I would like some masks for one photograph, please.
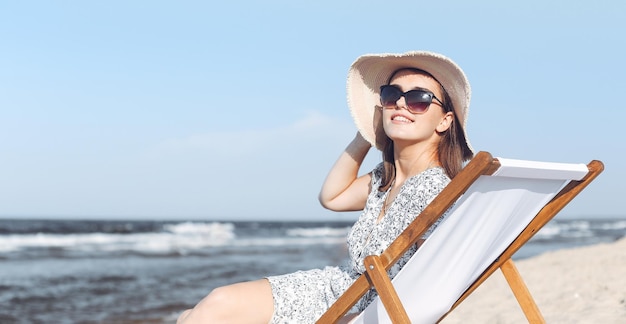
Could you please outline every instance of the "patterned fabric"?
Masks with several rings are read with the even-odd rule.
[[[406,180],[396,197],[381,220],[377,220],[388,192],[379,192],[383,167],[381,162],[372,172],[372,190],[369,195],[364,210],[352,228],[347,238],[349,261],[347,265],[297,272],[279,276],[268,277],[272,289],[275,310],[271,323],[314,323],[334,302],[364,271],[363,260],[368,255],[380,255],[391,243],[435,197],[450,181],[443,168],[431,168]],[[389,271],[392,279],[418,248],[414,245]],[[376,292],[372,289],[358,302],[353,311],[362,311],[376,296]],[[446,217],[445,213],[424,235],[426,239],[438,224]]]

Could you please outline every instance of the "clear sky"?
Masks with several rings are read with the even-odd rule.
[[[626,215],[622,202],[626,179],[624,134],[626,74],[626,2],[622,1],[379,1],[2,1],[0,6],[0,218],[210,219],[303,219],[355,219],[356,213],[331,213],[319,206],[317,195],[327,171],[356,132],[346,104],[345,82],[349,66],[360,54],[430,49],[448,56],[462,66],[472,83],[473,95],[467,127],[473,147],[502,157],[564,162],[605,161],[606,171],[559,216],[564,217],[614,217]],[[369,171],[380,157],[373,149],[362,171]]]

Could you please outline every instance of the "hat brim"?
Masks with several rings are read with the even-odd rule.
[[[473,151],[465,131],[471,93],[470,85],[464,73],[458,65],[448,58],[440,54],[424,51],[414,51],[401,54],[386,53],[382,54],[369,54],[361,56],[352,64],[348,74],[347,87],[348,104],[354,121],[358,130],[366,140],[381,150],[384,134],[378,118],[374,118],[376,107],[380,105],[379,92],[380,86],[386,84],[392,73],[402,68],[416,68],[430,73],[443,87],[451,99],[453,107],[465,139],[465,150]]]

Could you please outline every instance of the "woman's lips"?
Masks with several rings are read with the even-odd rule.
[[[392,121],[402,123],[412,123],[413,121],[413,120],[404,115],[398,114],[394,114],[391,118]]]

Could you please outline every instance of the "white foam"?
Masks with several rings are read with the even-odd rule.
[[[613,222],[607,223],[601,225],[600,228],[604,230],[617,230],[626,229],[626,221],[617,221]]]
[[[322,227],[317,228],[296,228],[287,230],[287,236],[306,237],[345,237],[348,233],[351,227],[342,228]]]
[[[32,249],[58,249],[70,251],[114,253],[112,252],[131,252],[154,255],[175,253],[188,254],[195,251],[203,253],[213,247],[230,246],[246,247],[251,246],[288,246],[345,243],[345,237],[349,228],[338,228],[323,227],[306,229],[300,228],[288,230],[287,236],[237,238],[235,232],[235,225],[231,223],[211,223],[185,222],[184,223],[170,224],[165,225],[162,232],[134,233],[129,234],[109,233],[61,234],[36,234],[0,235],[0,252],[9,252]]]
[[[164,253],[179,252],[184,253],[189,250],[228,245],[235,239],[234,225],[229,223],[182,223],[165,226],[166,231],[158,233],[113,234],[109,233],[63,234],[29,234],[0,236],[0,252],[8,252],[29,249],[49,249],[54,248],[79,251],[100,251],[104,252],[121,251],[133,251],[141,253]]]

